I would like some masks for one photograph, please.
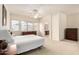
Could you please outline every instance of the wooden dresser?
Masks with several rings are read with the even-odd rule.
[[[76,28],[66,28],[65,31],[65,39],[69,40],[78,41],[78,29]]]

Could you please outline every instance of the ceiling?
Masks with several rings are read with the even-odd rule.
[[[19,14],[24,15],[33,15],[33,11],[34,9],[38,10],[38,13],[42,16],[47,15],[53,13],[59,12],[63,12],[67,14],[70,14],[79,13],[79,4],[7,4],[5,5],[6,7],[10,12],[11,13]]]

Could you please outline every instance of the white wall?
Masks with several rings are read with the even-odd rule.
[[[69,16],[68,14],[67,21],[67,27],[70,28],[79,28],[79,14],[70,14]]]
[[[18,14],[10,13],[10,16],[11,20],[22,20],[27,21],[38,22],[39,20],[33,18],[26,15],[22,15]]]
[[[66,27],[67,29],[67,15],[64,13],[60,13],[60,17],[59,26],[59,39],[62,40],[64,39],[64,31]]]

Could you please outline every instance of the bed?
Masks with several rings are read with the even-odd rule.
[[[44,41],[44,38],[36,35],[31,35],[17,36],[11,36],[8,32],[7,30],[0,30],[0,38],[2,38],[6,40],[7,40],[8,44],[12,44],[15,43],[16,45],[17,50],[16,54],[18,54],[29,51],[30,50],[35,49],[43,45]]]
[[[27,35],[23,36],[16,36],[12,38],[14,39],[16,46],[17,44],[17,54],[18,54],[31,50],[39,47],[43,45],[44,39],[42,37],[34,35]]]

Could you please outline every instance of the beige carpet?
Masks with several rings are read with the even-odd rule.
[[[43,47],[35,50],[23,53],[20,55],[75,55],[79,54],[79,42],[71,41],[66,40],[62,41],[58,41],[52,40],[46,38],[44,43]]]

